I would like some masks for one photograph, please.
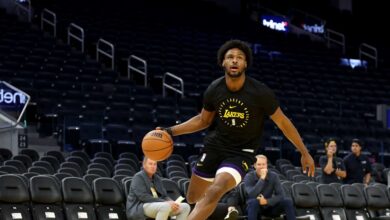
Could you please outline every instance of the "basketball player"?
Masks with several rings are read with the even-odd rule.
[[[187,202],[196,204],[194,209],[189,216],[188,220],[204,220],[212,213],[221,197],[240,183],[248,170],[249,166],[254,163],[262,132],[265,117],[270,117],[279,128],[301,153],[301,162],[303,171],[313,178],[315,168],[313,159],[304,145],[298,132],[291,122],[281,110],[273,92],[264,84],[246,75],[245,71],[252,61],[252,52],[247,44],[239,40],[230,40],[220,47],[217,58],[219,65],[225,70],[225,76],[213,81],[204,93],[203,107],[201,113],[185,122],[168,128],[156,128],[165,130],[170,134],[174,136],[192,133],[202,130],[210,126],[212,122],[216,119],[216,127],[208,133],[205,139],[205,146],[202,154],[194,167],[187,194]]]

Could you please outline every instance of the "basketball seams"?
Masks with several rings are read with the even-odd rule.
[[[145,140],[152,140],[159,141],[167,143],[172,143],[172,140],[167,141],[159,138],[149,137],[142,139]]]
[[[164,150],[168,148],[172,148],[170,146],[166,147],[157,149],[151,149],[153,150],[148,149],[144,149],[144,151],[149,152],[154,152]]]

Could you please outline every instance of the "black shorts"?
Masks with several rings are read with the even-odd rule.
[[[215,177],[217,170],[224,167],[232,168],[237,171],[238,171],[242,179],[243,179],[245,175],[248,171],[250,167],[255,163],[255,157],[251,154],[244,155],[240,154],[236,154],[231,152],[228,152],[221,150],[218,151],[210,149],[205,149],[199,158],[197,162],[193,167],[193,173],[200,177],[207,179],[211,179]]]

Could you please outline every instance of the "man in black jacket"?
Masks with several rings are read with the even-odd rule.
[[[247,193],[247,204],[248,220],[261,220],[261,216],[264,215],[276,216],[285,213],[287,220],[295,220],[296,218],[294,209],[292,201],[286,197],[284,192],[281,186],[280,180],[277,174],[267,169],[267,157],[263,155],[256,155],[257,160],[255,164],[255,170],[248,173],[245,177],[244,182],[245,186],[245,190]]]

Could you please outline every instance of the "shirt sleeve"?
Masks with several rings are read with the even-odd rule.
[[[327,163],[328,159],[327,157],[321,156],[319,160],[319,164],[322,170],[324,169]]]
[[[246,175],[244,179],[245,188],[246,194],[247,192],[248,199],[255,198],[259,195],[263,188],[265,183],[265,181],[261,179],[257,178],[257,177],[254,170]]]
[[[268,203],[268,205],[273,206],[277,203],[281,201],[284,197],[285,199],[285,194],[282,188],[278,175],[274,175],[274,179],[273,177],[274,183],[274,193],[272,197],[267,199]]]
[[[211,84],[206,90],[204,93],[203,98],[203,108],[208,111],[215,111],[215,106],[213,102],[214,88],[213,84]]]
[[[366,175],[368,173],[372,173],[372,167],[370,162],[367,157],[367,161],[366,159],[367,162],[366,167]]]
[[[269,87],[265,86],[264,91],[262,98],[262,102],[264,106],[264,112],[269,116],[273,114],[279,106],[279,103],[277,99],[275,94]]]
[[[346,169],[344,162],[341,158],[340,160],[340,164],[338,168],[342,170],[343,171],[347,170]]]

